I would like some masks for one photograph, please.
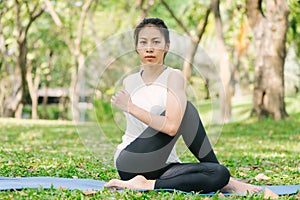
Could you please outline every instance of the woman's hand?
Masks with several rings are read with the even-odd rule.
[[[125,90],[124,89],[119,91],[114,95],[113,95],[111,99],[111,103],[116,107],[122,110],[122,111],[129,112],[129,105],[132,104],[132,103],[129,93]]]

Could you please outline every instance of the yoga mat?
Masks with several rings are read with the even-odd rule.
[[[96,190],[94,191],[102,190],[106,182],[98,180],[88,179],[77,179],[69,178],[47,177],[24,177],[18,178],[0,177],[0,190],[11,190],[13,189],[20,190],[24,188],[40,188],[49,189],[52,187],[57,189],[60,188],[65,188],[70,190],[74,190],[76,189],[85,191],[86,190]]]
[[[57,189],[60,188],[64,188],[70,190],[80,190],[84,191],[93,190],[98,191],[104,188],[105,181],[89,179],[75,179],[69,178],[47,177],[23,177],[19,178],[1,177],[0,175],[0,191],[7,190],[20,190],[26,188],[31,188],[36,189],[40,188],[49,189],[52,187]],[[287,195],[296,194],[297,191],[300,191],[300,184],[296,185],[289,185],[267,186],[260,186],[264,189],[267,188],[271,190],[278,195]],[[173,192],[177,190],[171,189],[157,189],[157,191],[166,191]],[[212,196],[216,193],[209,193],[207,194],[199,194],[205,196]],[[226,196],[233,195],[232,193],[222,193]],[[186,191],[182,193],[187,193]]]

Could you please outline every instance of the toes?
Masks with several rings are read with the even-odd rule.
[[[252,194],[260,192],[262,189],[261,187],[253,187],[252,190],[251,188],[249,192]]]
[[[113,179],[111,180],[104,185],[104,187],[111,188],[112,187],[116,187],[118,183],[118,180],[117,179]]]

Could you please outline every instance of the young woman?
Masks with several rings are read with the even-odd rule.
[[[161,19],[155,18],[146,18],[137,26],[134,33],[136,49],[140,57],[142,65],[140,71],[125,78],[123,84],[124,89],[116,93],[111,100],[112,104],[123,111],[126,115],[127,127],[121,143],[118,148],[115,154],[115,165],[122,180],[113,179],[104,186],[109,188],[128,189],[144,189],[149,190],[163,188],[175,189],[185,191],[193,191],[206,193],[220,190],[226,192],[246,193],[248,191],[251,193],[260,191],[259,187],[243,183],[231,178],[228,169],[220,164],[217,159],[211,146],[197,111],[195,107],[187,100],[185,92],[185,81],[181,72],[165,65],[164,64],[164,59],[168,51],[170,43],[169,34],[167,27]],[[184,141],[189,149],[200,162],[195,163],[181,163],[176,154],[174,146],[179,136],[182,136]]]

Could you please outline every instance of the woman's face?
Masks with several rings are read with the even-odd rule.
[[[159,28],[153,25],[149,25],[144,27],[143,27],[139,33],[138,38],[137,47],[137,52],[139,53],[141,60],[143,64],[163,64],[164,56],[164,54],[168,51],[169,45],[170,44],[166,44],[164,37]]]

